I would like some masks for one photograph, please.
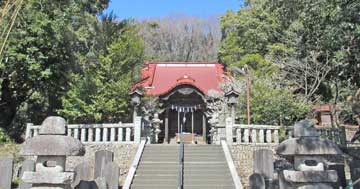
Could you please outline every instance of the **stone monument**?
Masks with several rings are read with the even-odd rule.
[[[56,189],[65,188],[70,188],[70,184],[74,179],[74,173],[65,171],[66,156],[80,156],[84,155],[85,149],[80,141],[70,136],[66,136],[67,127],[66,122],[62,117],[51,116],[45,119],[42,124],[39,131],[39,135],[33,137],[25,141],[20,152],[21,155],[26,156],[37,156],[35,171],[25,171],[22,176],[22,181],[28,183],[32,184],[32,187],[37,189],[44,188],[52,188]]]
[[[310,121],[304,120],[295,124],[294,131],[295,138],[288,139],[283,142],[277,147],[276,152],[280,156],[284,157],[295,166],[293,170],[284,170],[279,172],[279,183],[280,189],[315,188],[333,188],[332,185],[338,183],[338,176],[336,170],[328,170],[328,162],[326,157],[330,155],[341,155],[342,153],[335,143],[329,140],[320,138],[319,134],[313,124]]]

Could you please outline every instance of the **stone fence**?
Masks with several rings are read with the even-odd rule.
[[[140,143],[141,131],[141,117],[136,117],[134,123],[121,123],[121,122],[113,124],[71,124],[67,126],[67,135],[75,138],[79,140],[85,144],[90,143],[120,143],[124,144],[129,143]],[[34,125],[28,122],[26,130],[26,139],[31,138],[39,134],[40,125]]]
[[[215,132],[217,136],[213,137],[217,142],[221,137],[226,139],[228,144],[253,144],[266,145],[279,144],[282,140],[294,137],[293,136],[293,126],[284,126],[262,125],[233,124],[230,117],[228,118],[225,125],[217,125],[215,128]],[[322,127],[317,129],[321,137],[330,139],[335,143],[341,146],[348,146],[346,136],[346,132],[344,127],[335,128],[327,127]]]

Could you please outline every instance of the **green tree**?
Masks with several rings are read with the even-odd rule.
[[[64,108],[58,111],[72,122],[113,122],[123,120],[122,118],[129,118],[128,114],[129,90],[139,69],[143,62],[144,48],[141,39],[137,34],[138,30],[132,23],[127,23],[126,25],[122,24],[123,28],[115,40],[106,47],[106,52],[96,54],[98,61],[92,63],[83,68],[83,74],[72,75],[74,79],[71,83],[71,86],[67,94],[62,100]]]
[[[71,73],[76,72],[79,66],[77,63],[81,54],[87,54],[92,45],[93,40],[89,40],[95,35],[91,26],[98,22],[96,14],[101,12],[107,5],[108,1],[99,1],[95,0],[81,1],[74,0],[66,1],[54,0],[56,1],[44,1],[28,0],[23,3],[8,38],[0,60],[0,115],[0,126],[12,137],[19,141],[21,133],[25,124],[17,123],[21,119],[17,117],[20,111],[27,111],[31,113],[24,117],[25,122],[30,120],[38,124],[46,115],[56,114],[55,110],[61,107],[61,102],[60,97],[66,92]],[[2,18],[2,23],[7,23],[12,22],[13,18],[9,15]],[[1,24],[1,31],[5,31],[8,24]],[[5,9],[3,3],[1,9]]]

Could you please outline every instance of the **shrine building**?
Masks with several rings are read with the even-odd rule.
[[[158,136],[158,143],[172,143],[178,140],[178,135],[181,129],[181,125],[183,122],[183,138],[184,142],[204,144],[212,142],[209,135],[211,127],[208,122],[209,118],[206,113],[207,109],[207,98],[210,92],[216,92],[222,95],[221,83],[225,82],[227,77],[222,64],[215,62],[146,62],[141,71],[141,80],[133,86],[137,88],[141,88],[145,96],[150,96],[157,97],[162,107],[163,111],[159,113],[159,119],[163,121],[160,126],[160,132]]]

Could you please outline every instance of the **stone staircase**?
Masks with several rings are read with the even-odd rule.
[[[179,145],[167,145],[155,144],[153,145],[146,145],[143,152],[139,165],[136,171],[135,177],[131,186],[132,189],[168,189],[177,188],[178,162]]]
[[[185,145],[184,152],[184,189],[228,189],[235,188],[224,154],[222,147],[219,145]]]
[[[223,151],[221,146],[213,145],[185,145],[184,150],[184,169],[183,180],[184,184],[182,188],[187,189],[228,189],[235,188],[233,182]],[[135,177],[131,186],[132,189],[145,189],[143,188],[166,189],[177,188],[178,180],[178,161],[179,145],[146,145],[137,170]]]

